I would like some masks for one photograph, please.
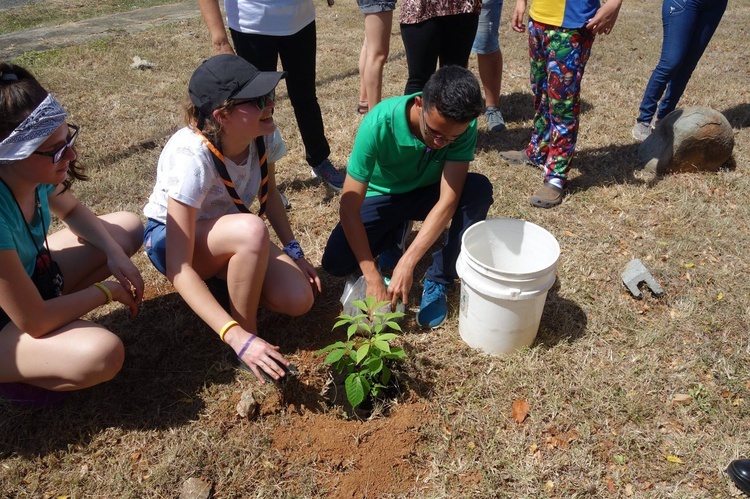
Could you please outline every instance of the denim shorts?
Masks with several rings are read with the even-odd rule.
[[[472,52],[479,54],[490,54],[496,52],[500,49],[499,38],[499,26],[502,8],[503,4],[503,0],[482,0],[482,9],[479,17],[479,21],[475,38],[472,48]]]
[[[145,250],[154,267],[166,276],[166,225],[153,219],[149,218],[146,224],[143,238]]]
[[[386,12],[395,10],[396,2],[395,0],[391,1],[377,0],[357,0],[357,3],[363,15],[364,14],[372,14],[382,12]]]

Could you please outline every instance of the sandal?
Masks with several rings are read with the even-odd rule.
[[[356,108],[356,112],[361,115],[366,115],[369,110],[369,105],[367,101],[365,100],[361,100],[357,103]]]

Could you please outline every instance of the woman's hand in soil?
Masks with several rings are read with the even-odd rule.
[[[322,287],[320,279],[314,267],[303,257],[296,260],[295,263],[300,269],[303,273],[310,284],[312,288],[314,294],[322,293]]]
[[[233,337],[230,344],[238,355],[242,353],[240,360],[248,366],[258,380],[265,384],[266,381],[261,372],[262,370],[275,380],[282,378],[286,374],[280,364],[287,366],[291,363],[282,355],[278,352],[279,346],[274,346],[262,339],[235,326],[236,333]],[[244,352],[241,352],[249,340],[250,342]]]

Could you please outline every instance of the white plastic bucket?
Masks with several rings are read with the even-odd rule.
[[[537,225],[523,220],[504,218],[498,218],[477,223],[465,231],[456,268],[462,281],[459,320],[459,334],[467,344],[491,354],[509,353],[532,344],[538,331],[547,293],[556,280],[556,271],[560,250],[558,242],[552,234]]]

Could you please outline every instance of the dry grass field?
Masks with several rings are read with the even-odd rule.
[[[367,421],[350,420],[322,394],[330,375],[314,351],[344,335],[332,331],[343,281],[321,272],[325,289],[309,314],[295,319],[262,312],[259,327],[301,369],[300,379],[281,388],[259,385],[252,375],[238,369],[231,351],[198,319],[141,252],[135,259],[147,283],[147,297],[137,318],[131,320],[119,306],[103,307],[90,317],[115,331],[126,344],[125,368],[112,382],[74,394],[58,409],[34,412],[0,405],[0,497],[177,497],[186,479],[196,477],[211,485],[213,497],[724,497],[740,495],[723,472],[730,460],[750,455],[750,271],[746,250],[750,228],[750,58],[741,45],[750,35],[750,0],[732,1],[680,104],[709,106],[726,114],[735,132],[734,167],[715,174],[685,174],[656,178],[640,170],[630,130],[662,40],[658,0],[627,0],[613,34],[596,40],[583,83],[583,114],[569,197],[555,210],[533,209],[526,200],[541,182],[538,170],[512,168],[499,159],[498,151],[521,148],[528,139],[532,115],[526,37],[509,30],[510,1],[504,8],[501,36],[505,61],[501,107],[509,129],[494,136],[481,131],[473,169],[491,178],[496,197],[489,216],[528,219],[552,232],[562,246],[557,283],[548,296],[538,337],[531,349],[494,358],[469,348],[459,337],[457,318],[458,287],[451,293],[449,321],[436,331],[423,332],[412,321],[422,287],[414,286],[401,340],[409,356],[398,373],[402,393]],[[150,150],[131,147],[179,127],[189,74],[211,51],[205,27],[198,17],[188,22],[43,53],[28,53],[14,60],[34,71],[70,112],[69,121],[81,126],[79,153],[93,180],[74,185],[74,193],[97,212],[125,209],[140,213],[152,188],[162,139]],[[345,166],[360,119],[354,110],[358,95],[357,61],[364,22],[353,0],[339,0],[332,9],[318,1],[318,93],[335,164]],[[289,102],[282,87],[275,114],[290,151],[277,167],[281,189],[293,204],[289,219],[310,260],[318,266],[326,240],[337,220],[338,196],[310,178]],[[632,299],[620,282],[620,273],[632,258],[640,258],[667,292],[663,298]],[[383,95],[400,95],[407,75],[398,25],[394,25]],[[243,391],[254,388],[263,401],[256,419],[239,418],[235,408]],[[518,424],[510,409],[519,398],[530,404],[528,418]],[[133,71],[128,66],[135,55],[155,63],[153,70]],[[78,8],[92,10],[93,1],[81,0]]]

